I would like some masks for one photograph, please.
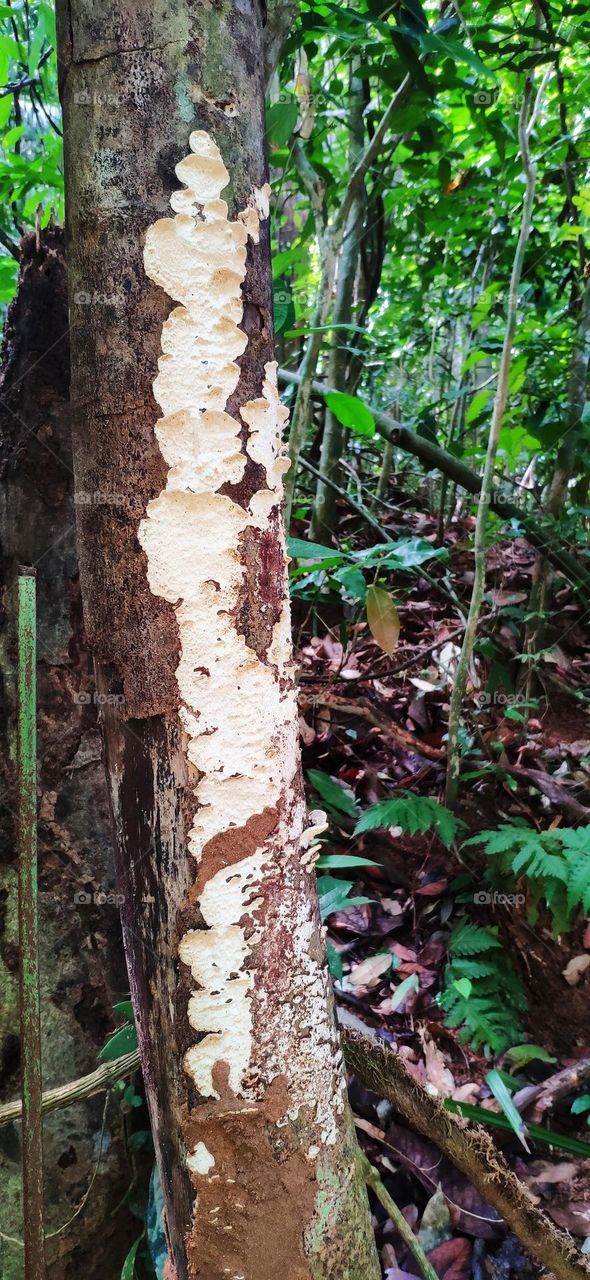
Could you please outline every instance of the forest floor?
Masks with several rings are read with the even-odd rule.
[[[590,657],[582,607],[565,581],[556,588],[542,660],[536,665],[533,691],[522,690],[527,671],[519,653],[535,555],[517,535],[490,549],[485,614],[465,719],[469,738],[458,816],[465,825],[449,849],[434,830],[412,834],[397,827],[354,835],[355,821],[367,806],[402,792],[444,800],[446,719],[461,633],[461,614],[445,594],[451,586],[466,609],[474,567],[467,540],[474,522],[468,517],[453,522],[443,535],[448,557],[427,566],[431,579],[405,575],[390,583],[402,624],[395,656],[384,655],[364,622],[347,617],[338,598],[298,599],[294,612],[305,776],[326,775],[342,788],[347,802],[328,807],[329,827],[321,853],[364,856],[376,864],[330,874],[353,882],[351,895],[369,900],[328,915],[328,939],[336,959],[336,999],[340,1021],[386,1040],[404,1058],[410,1070],[437,1095],[503,1115],[489,1084],[489,1071],[499,1068],[526,1126],[536,1122],[555,1133],[555,1146],[494,1127],[489,1130],[535,1199],[557,1224],[590,1243],[590,1135],[586,1124],[584,1080],[590,1073],[590,926],[580,919],[571,931],[556,937],[544,906],[536,919],[526,892],[507,902],[489,892],[483,851],[476,845],[462,850],[464,838],[515,821],[537,831],[579,826],[590,803],[590,727],[584,697],[590,698]],[[400,1208],[419,1236],[441,1280],[534,1275],[538,1268],[468,1181],[430,1144],[404,1126],[391,1107],[352,1080],[351,1098],[361,1141]],[[450,1026],[442,1004],[451,929],[466,911],[468,920],[500,937],[525,993],[519,1054],[475,1046],[464,1028]],[[386,1280],[402,1280],[418,1268],[380,1207],[375,1207],[377,1235]],[[436,519],[410,512],[400,520],[397,503],[394,535],[436,542]],[[340,536],[359,546],[365,535],[343,511]],[[312,785],[310,807],[327,806]],[[496,1000],[501,1008],[505,995],[499,983]]]

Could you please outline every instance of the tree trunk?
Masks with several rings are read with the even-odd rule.
[[[341,483],[341,461],[344,445],[344,427],[328,408],[322,439],[320,466],[321,478],[317,483],[310,525],[309,540],[319,542],[330,541],[337,528],[336,492],[325,481],[325,477],[337,484]],[[362,232],[366,203],[364,188],[360,187],[354,199],[348,216],[338,267],[338,283],[333,315],[334,324],[345,325],[351,322],[354,311],[354,294],[361,249]],[[350,345],[358,345],[358,336],[353,343],[350,329],[335,329],[327,369],[327,380],[336,390],[344,392],[349,389],[347,376],[350,363]],[[364,103],[362,82],[354,75],[354,65],[350,73],[349,92],[350,163],[352,169],[362,150],[364,131],[363,113]]]
[[[169,1241],[179,1278],[271,1280],[279,1267],[288,1280],[372,1280],[379,1275],[364,1186],[359,1175],[330,1000],[309,850],[305,844],[281,508],[283,464],[278,445],[283,422],[273,361],[263,118],[262,18],[255,0],[233,0],[213,7],[201,0],[114,3],[58,5],[65,133],[76,484],[80,493],[105,497],[78,508],[83,595],[100,690],[122,700],[103,707],[127,958],[166,1206]]]
[[[3,612],[0,630],[0,662],[4,709],[1,728],[0,899],[0,1097],[12,1100],[19,1095],[18,943],[15,841],[16,579],[19,563],[37,566],[38,660],[40,943],[43,1083],[48,1090],[96,1068],[96,1057],[114,1024],[112,1004],[126,995],[127,985],[118,912],[112,897],[114,891],[110,818],[91,668],[83,629],[75,543],[75,520],[68,397],[69,381],[68,314],[62,231],[51,229],[24,239],[19,290],[9,309],[0,377],[0,530]],[[86,1273],[116,1280],[137,1227],[123,1201],[132,1176],[126,1153],[122,1114],[115,1099],[107,1107],[100,1162],[85,1209],[74,1218],[96,1170],[105,1097],[77,1104],[45,1118],[44,1153],[47,1268],[51,1280],[75,1280]],[[21,1125],[13,1123],[0,1132],[0,1232],[21,1241]],[[21,1280],[23,1248],[0,1237],[1,1280]]]

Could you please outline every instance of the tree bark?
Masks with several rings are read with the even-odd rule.
[[[336,495],[332,487],[325,483],[326,478],[338,485],[341,481],[341,459],[344,441],[344,427],[328,408],[323,432],[320,462],[321,479],[317,483],[311,518],[309,536],[311,541],[329,541],[337,528]],[[333,314],[334,324],[343,325],[351,322],[353,315],[354,294],[361,249],[362,232],[366,203],[364,189],[360,187],[352,203],[347,222],[339,259],[337,288]],[[347,374],[350,361],[351,331],[346,329],[335,329],[327,367],[327,381],[339,391],[348,391]],[[362,83],[355,75],[354,65],[351,70],[349,84],[349,118],[350,140],[349,155],[352,168],[362,149],[364,134],[363,114],[364,106]]]
[[[58,7],[65,135],[76,487],[107,499],[78,506],[83,596],[100,690],[121,700],[103,707],[126,951],[166,1208],[169,1243],[178,1278],[270,1280],[279,1268],[291,1280],[376,1280],[379,1274],[365,1190],[358,1168],[319,927],[312,864],[305,845],[281,507],[283,464],[279,445],[282,422],[273,358],[263,113],[262,21],[256,1],[155,3],[64,0]]]
[[[36,565],[38,629],[39,889],[42,1063],[45,1088],[57,1087],[96,1067],[96,1056],[114,1025],[112,1005],[128,993],[120,927],[114,891],[110,819],[90,661],[83,628],[75,543],[75,518],[69,412],[69,352],[67,298],[62,231],[50,229],[23,239],[19,291],[8,312],[0,380],[0,532],[3,611],[0,627],[0,664],[4,710],[0,732],[0,1098],[18,1094],[19,1054],[17,897],[15,839],[16,591],[18,564]],[[121,1110],[113,1100],[107,1110],[103,1150],[91,1195],[82,1213],[73,1218],[95,1173],[105,1100],[98,1099],[48,1117],[44,1124],[44,1160],[47,1270],[52,1280],[73,1280],[89,1272],[110,1278],[118,1275],[137,1227],[123,1202],[130,1178]],[[0,1253],[1,1280],[21,1280],[23,1260],[21,1196],[21,1128],[13,1122],[2,1134],[0,1220]]]

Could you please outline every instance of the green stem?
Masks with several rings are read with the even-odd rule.
[[[393,1223],[396,1229],[409,1249],[425,1280],[438,1280],[437,1273],[427,1258],[418,1239],[387,1190],[378,1171],[370,1162],[364,1154],[359,1153],[359,1159],[363,1175],[368,1186],[372,1189]]]
[[[42,1090],[39,975],[37,853],[37,751],[36,728],[36,581],[34,569],[19,569],[18,586],[18,718],[17,741],[18,768],[17,811],[18,894],[19,912],[21,1057],[22,1069],[22,1118],[24,1274],[26,1280],[45,1280],[44,1239],[42,1126]]]
[[[518,294],[527,242],[530,234],[536,182],[536,170],[530,158],[529,137],[539,100],[538,98],[529,121],[529,111],[532,83],[528,78],[519,118],[519,139],[525,177],[525,190],[519,235],[514,257],[510,283],[507,318],[486,456],[478,506],[474,544],[474,579],[469,613],[450,702],[448,732],[448,759],[446,789],[446,806],[453,809],[457,799],[460,771],[459,735],[462,705],[485,589],[487,558],[486,542],[488,517],[494,482],[494,472],[498,447],[508,396],[509,379],[517,321]]]

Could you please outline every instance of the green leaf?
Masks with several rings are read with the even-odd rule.
[[[102,1048],[98,1055],[99,1060],[104,1062],[113,1061],[117,1058],[132,1052],[138,1048],[136,1028],[132,1025],[127,1025],[115,1032]]]
[[[329,876],[320,876],[317,882],[321,920],[326,919],[335,912],[342,912],[353,906],[365,904],[371,902],[369,898],[362,896],[350,898],[349,895],[354,883]]]
[[[327,943],[326,951],[327,955],[328,968],[331,975],[337,982],[342,982],[343,978],[343,968],[342,957],[333,944]]]
[[[113,1011],[128,1022],[133,1023],[134,1021],[134,1014],[133,1005],[131,999],[127,999],[119,1002],[113,1006]]]
[[[461,978],[454,981],[453,985],[460,994],[467,1000],[471,994],[473,983],[467,978]]]
[[[143,1238],[143,1233],[134,1243],[128,1253],[124,1262],[121,1272],[121,1280],[134,1280],[135,1272],[135,1262],[138,1248]]]
[[[586,1159],[590,1158],[590,1144],[581,1141],[535,1124],[529,1123],[527,1129],[529,1138],[572,1153],[581,1155]],[[510,1131],[513,1127],[506,1118],[474,1104],[460,1103],[450,1099],[443,1099],[443,1107],[452,1112],[491,1126]]]
[[[571,1107],[572,1114],[582,1114],[590,1110],[590,1095],[584,1094],[575,1099]]]
[[[378,645],[387,656],[392,656],[397,647],[401,626],[399,615],[390,593],[385,589],[372,584],[368,589],[366,597],[366,607],[368,624],[372,635]]]
[[[398,1009],[411,991],[415,990],[419,990],[419,977],[415,974],[411,974],[403,980],[393,993],[391,997],[391,1011],[394,1012]]]
[[[473,310],[472,317],[472,328],[474,332],[479,328],[487,316],[495,300],[496,296],[503,286],[498,282],[494,282],[483,289],[478,298]]]
[[[336,565],[342,563],[345,559],[343,553],[334,548],[329,548],[319,544],[301,539],[289,537],[287,541],[287,552],[291,559],[316,561],[322,564]]]
[[[127,1142],[128,1147],[133,1151],[147,1150],[152,1147],[152,1133],[148,1128],[143,1130],[138,1130],[129,1135]]]
[[[329,409],[341,424],[353,430],[358,434],[366,436],[373,436],[375,432],[375,422],[372,412],[361,400],[354,396],[339,392],[327,392],[324,398]]]
[[[343,869],[363,865],[370,866],[376,866],[380,864],[372,860],[358,855],[344,854],[326,854],[320,856],[316,862],[316,869],[336,868]]]
[[[358,561],[364,567],[371,567],[375,565],[382,569],[388,568],[406,571],[418,567],[428,560],[433,558],[442,559],[448,558],[448,552],[443,548],[436,548],[419,538],[408,538],[395,543],[380,544],[361,551],[351,552],[351,559]]]
[[[470,424],[477,419],[488,403],[493,393],[491,386],[480,390],[474,395],[465,417],[466,423]]]
[[[549,1063],[554,1063],[558,1060],[543,1048],[536,1044],[524,1044],[514,1046],[507,1051],[506,1056],[513,1065],[514,1069],[519,1069],[526,1065],[532,1061],[537,1060]]]
[[[290,288],[286,281],[279,278],[273,282],[273,321],[275,334],[277,334],[284,328],[290,314],[294,312],[294,306],[293,299]]]
[[[276,103],[268,109],[266,117],[267,129],[267,137],[269,145],[276,147],[286,146],[295,128],[299,115],[299,105],[295,102]]]
[[[6,132],[1,140],[2,146],[5,151],[9,151],[13,144],[21,138],[26,131],[26,127],[22,125],[14,127]]]
[[[330,776],[316,769],[309,769],[306,775],[314,789],[329,808],[347,816],[355,816],[357,811],[357,805],[353,795],[348,791],[344,790],[343,786]]]
[[[37,23],[31,44],[28,60],[28,70],[29,76],[33,76],[37,70],[41,53],[45,43],[55,45],[55,20],[52,6],[44,0],[37,5]]]
[[[0,127],[4,128],[10,118],[12,110],[13,104],[12,96],[9,94],[2,99],[0,99]]]
[[[500,1105],[513,1130],[526,1151],[530,1154],[530,1149],[526,1140],[526,1126],[511,1097],[509,1091],[498,1070],[494,1069],[486,1074],[485,1080],[493,1095]]]
[[[374,804],[362,814],[356,825],[354,835],[360,834],[365,831],[387,827],[399,827],[413,834],[435,827],[441,840],[449,847],[462,823],[446,808],[430,797],[416,796],[409,793]]]
[[[335,571],[332,576],[341,586],[346,596],[362,603],[365,602],[367,594],[367,585],[360,569],[354,565],[347,564],[343,567]]]

